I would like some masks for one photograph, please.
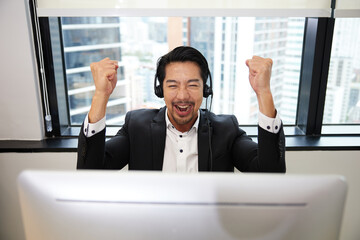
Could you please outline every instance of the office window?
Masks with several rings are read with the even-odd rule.
[[[360,123],[360,26],[360,18],[337,18],[335,24],[329,71],[327,87],[325,105],[323,120],[323,124],[329,124]]]
[[[94,89],[89,64],[107,57],[119,61],[118,83],[109,101],[107,112],[107,125],[123,125],[125,113],[130,110],[147,107],[160,107],[164,105],[163,100],[156,97],[153,92],[154,76],[157,58],[169,51],[170,46],[175,46],[180,44],[193,46],[203,53],[209,63],[210,70],[212,74],[214,95],[212,106],[213,112],[224,114],[236,114],[240,124],[257,124],[257,114],[258,110],[256,97],[249,84],[247,68],[244,61],[254,55],[272,58],[274,62],[271,83],[276,106],[285,124],[295,125],[296,118],[298,91],[305,18],[294,18],[266,17],[256,18],[234,17],[194,17],[181,19],[182,24],[177,24],[177,19],[162,17],[64,17],[60,18],[49,17],[49,24],[59,22],[59,38],[52,28],[52,49],[59,45],[62,49],[66,84],[67,112],[71,126],[80,125],[89,110]],[[168,37],[167,29],[172,29],[180,39],[174,40]]]

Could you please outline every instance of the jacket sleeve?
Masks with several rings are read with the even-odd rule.
[[[105,136],[106,128],[100,132],[96,134],[91,137],[86,137],[83,132],[84,125],[81,128],[80,133],[78,139],[78,148],[77,169],[121,169],[128,164],[129,160],[129,142],[127,130],[127,121],[128,115],[127,115],[123,126],[116,135],[109,140],[105,142]]]
[[[103,167],[102,165],[104,153],[105,137],[105,133],[106,129],[105,129],[89,138],[85,136],[83,132],[84,128],[84,123],[80,129],[80,133],[78,139],[78,148],[77,155],[78,153],[77,165],[77,169],[102,169]]]
[[[282,124],[279,131],[277,134],[271,133],[265,130],[258,126],[258,150],[259,172],[275,172],[284,173],[286,172],[285,153],[285,137]]]
[[[234,165],[240,172],[273,172],[282,173],[286,172],[285,157],[285,138],[282,125],[277,134],[271,133],[265,130],[258,126],[258,143],[253,142],[246,134],[246,133],[239,128],[236,119],[233,119],[236,127],[236,132],[238,129],[238,133],[235,139],[233,147],[232,146],[233,152]]]

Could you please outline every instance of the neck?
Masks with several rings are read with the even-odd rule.
[[[171,115],[167,111],[167,117],[170,122],[178,131],[183,133],[186,132],[190,131],[191,127],[192,128],[199,117],[199,110],[197,114],[193,119],[191,119],[187,122],[180,122],[173,119]]]

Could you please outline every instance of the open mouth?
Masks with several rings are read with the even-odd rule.
[[[191,106],[189,105],[185,106],[181,106],[177,105],[176,107],[179,111],[183,112],[187,112]]]
[[[176,110],[176,111],[179,115],[184,116],[190,113],[193,107],[194,106],[190,104],[186,105],[179,105],[175,104],[174,106]]]

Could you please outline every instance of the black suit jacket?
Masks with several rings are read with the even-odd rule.
[[[286,168],[285,163],[285,137],[281,126],[278,134],[273,134],[258,126],[258,144],[254,142],[247,136],[245,132],[238,127],[238,123],[235,116],[231,115],[216,115],[205,110],[200,110],[200,118],[198,132],[198,167],[199,171],[234,171],[234,167],[243,172],[285,172]],[[165,107],[160,109],[143,109],[127,112],[125,119],[125,123],[115,136],[105,142],[105,129],[97,134],[88,138],[83,135],[83,126],[80,132],[78,144],[78,156],[77,169],[120,169],[128,164],[130,170],[162,170],[166,136]]]

